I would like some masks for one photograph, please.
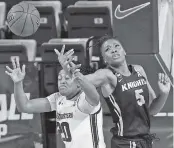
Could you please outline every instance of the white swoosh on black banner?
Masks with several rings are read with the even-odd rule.
[[[0,143],[3,143],[8,142],[12,140],[18,139],[19,138],[23,136],[21,135],[15,135],[11,136],[2,138],[0,138]]]
[[[150,2],[149,2],[142,4],[128,9],[121,11],[120,9],[120,5],[117,6],[115,10],[115,13],[114,14],[117,19],[122,19],[140,10],[149,5],[150,5]]]

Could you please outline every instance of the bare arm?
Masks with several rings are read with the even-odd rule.
[[[151,115],[155,115],[161,111],[161,110],[164,106],[169,94],[170,88],[171,86],[170,85],[169,78],[167,77],[168,76],[162,73],[159,73],[158,85],[159,89],[159,93],[158,97],[153,100],[150,106],[150,113]]]
[[[149,107],[150,115],[155,115],[160,112],[162,108],[163,108],[168,97],[168,95],[170,88],[167,76],[163,75],[165,74],[159,74],[163,76],[159,78],[158,84],[160,92],[159,93],[158,97],[156,97],[156,95],[154,91],[149,83],[145,72],[143,68],[144,67],[138,66],[136,66],[144,77],[146,78],[147,82],[147,84],[149,92]],[[162,83],[165,81],[166,81],[166,85]]]
[[[38,113],[47,112],[51,111],[51,107],[49,102],[47,98],[39,98],[31,100],[28,100],[28,99],[23,89],[23,85],[22,82],[18,82],[20,83],[15,83],[14,86],[14,94],[15,100],[18,110],[18,111],[22,112],[31,113]]]
[[[94,106],[98,105],[100,97],[97,91],[95,86],[86,79],[86,77],[79,72],[75,72],[75,81],[79,84],[86,95],[86,100],[90,105]]]
[[[14,83],[14,95],[18,110],[21,112],[32,113],[38,113],[51,111],[51,106],[48,100],[49,99],[44,98],[40,98],[32,100],[29,100],[26,95],[23,89],[23,81],[26,73],[25,72],[25,65],[22,66],[22,71],[20,67],[19,59],[17,58],[12,61],[13,69],[9,68],[11,67],[6,66],[7,69],[6,74],[10,76]]]
[[[114,86],[116,86],[117,80],[116,78],[110,70],[106,69],[100,69],[95,72],[96,73],[85,75],[86,79],[92,83],[95,87],[100,87],[105,84],[110,84]]]

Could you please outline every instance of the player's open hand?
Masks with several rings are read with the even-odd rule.
[[[12,63],[13,69],[12,69],[8,66],[6,66],[7,71],[4,72],[8,75],[9,75],[14,82],[15,83],[17,83],[23,81],[24,78],[26,73],[25,70],[25,65],[22,66],[22,70],[21,71],[19,60],[18,58],[14,58],[12,61]]]
[[[161,94],[162,93],[168,94],[170,90],[170,86],[171,88],[169,79],[167,75],[163,73],[159,73],[158,76],[159,77],[158,79],[158,83],[159,89]]]
[[[73,60],[73,56],[72,55],[74,54],[74,50],[72,49],[68,51],[65,53],[64,54],[65,49],[65,45],[64,44],[61,50],[61,52],[60,52],[56,49],[54,49],[54,50],[58,57],[58,60],[60,64],[67,74],[70,75],[69,70],[70,70],[69,67],[69,63]]]

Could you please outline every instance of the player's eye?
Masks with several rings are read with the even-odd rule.
[[[115,45],[116,48],[120,47],[120,45],[116,44]]]
[[[106,48],[105,52],[107,52],[109,49],[110,48]]]
[[[67,74],[65,77],[66,80],[69,80],[70,78]]]
[[[109,47],[105,49],[105,52],[109,51],[111,48]]]

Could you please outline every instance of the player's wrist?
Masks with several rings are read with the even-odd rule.
[[[165,96],[169,94],[169,91],[162,91],[162,89],[159,93],[159,96]]]
[[[14,85],[22,85],[23,84],[23,80],[19,80],[21,81],[14,81]]]

